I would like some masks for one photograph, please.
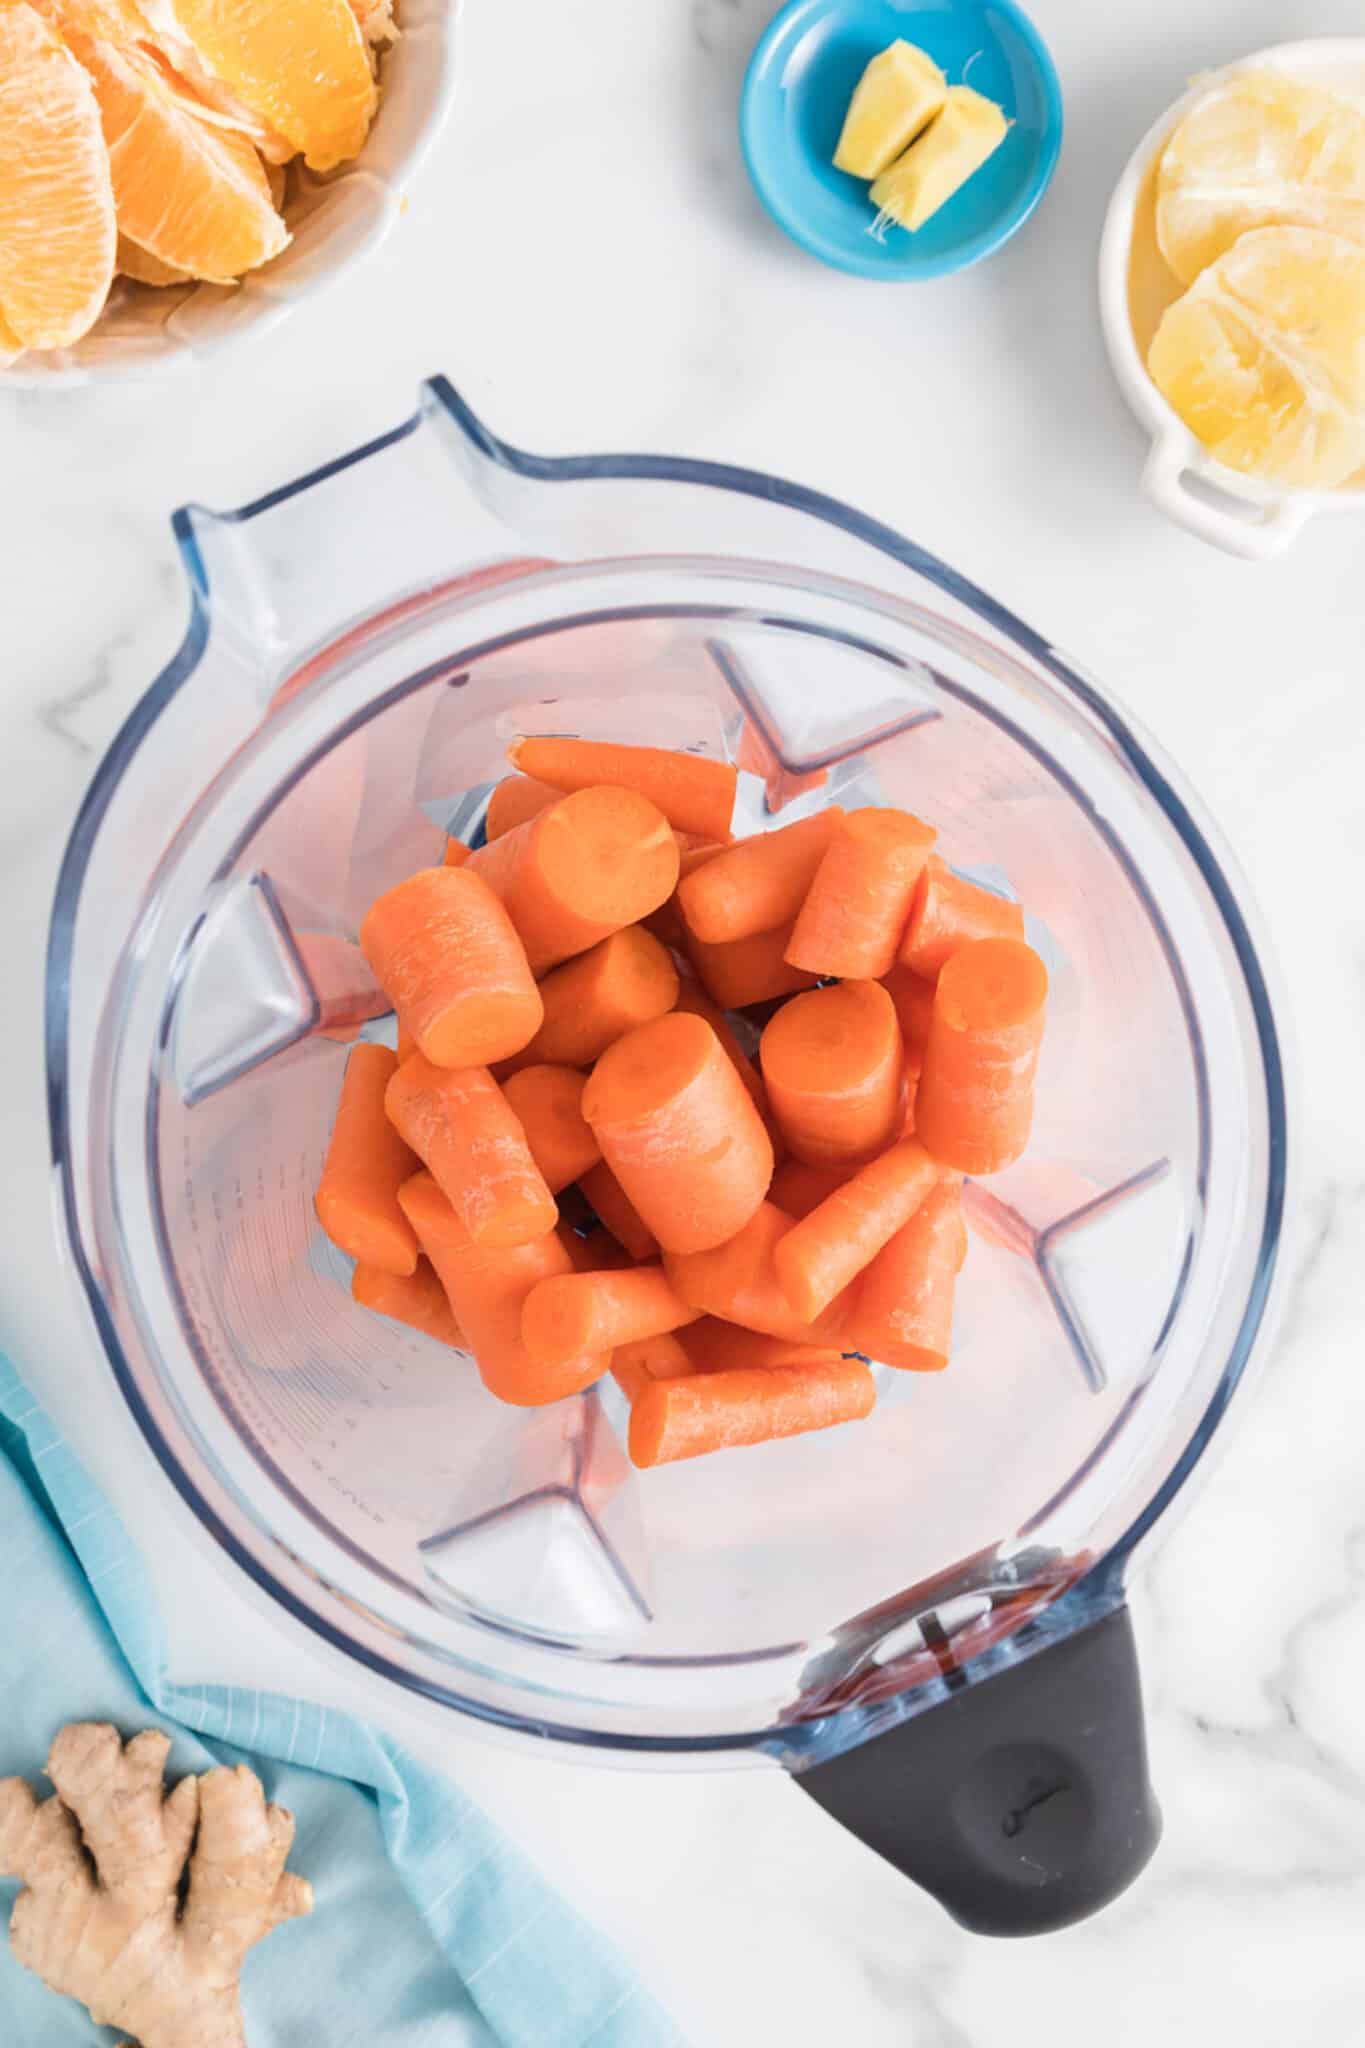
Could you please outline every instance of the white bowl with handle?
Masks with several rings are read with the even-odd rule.
[[[1099,290],[1102,325],[1112,366],[1128,403],[1153,440],[1141,483],[1149,499],[1174,522],[1228,553],[1263,561],[1284,552],[1311,517],[1320,513],[1365,515],[1365,470],[1335,489],[1320,491],[1287,486],[1249,476],[1220,463],[1196,438],[1157,388],[1146,369],[1146,352],[1162,313],[1185,289],[1166,266],[1155,240],[1155,187],[1159,160],[1174,129],[1207,93],[1244,71],[1266,68],[1322,85],[1365,108],[1365,37],[1304,40],[1270,47],[1201,77],[1149,130],[1132,155],[1111,197],[1100,246]]]
[[[456,37],[459,0],[396,0],[394,15],[399,37],[378,53],[379,101],[369,136],[359,156],[324,175],[308,172],[299,159],[291,169],[285,216],[293,238],[280,255],[233,286],[196,284],[151,288],[116,279],[108,304],[89,333],[68,349],[27,352],[0,373],[0,386],[44,388],[115,378],[149,378],[184,369],[232,341],[269,332],[299,304],[351,269],[381,244],[399,217],[408,181],[445,122],[453,104],[456,81]]]

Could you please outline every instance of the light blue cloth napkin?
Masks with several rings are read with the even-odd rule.
[[[168,1776],[245,1760],[262,1776],[268,1797],[295,1812],[299,1832],[290,1865],[312,1880],[317,1899],[312,1916],[280,1927],[251,1952],[242,1979],[250,2048],[596,2048],[665,2048],[682,2040],[613,1950],[548,1887],[471,1801],[385,1736],[353,1719],[268,1693],[166,1682],[160,1624],[139,1558],[97,1489],[5,1359],[0,1355],[0,1775],[23,1775],[47,1794],[40,1772],[53,1733],[68,1719],[109,1720],[126,1734],[156,1724],[175,1737]],[[116,2039],[20,1968],[0,1938],[0,2039],[6,2048],[79,2048]],[[18,1885],[0,1882],[0,1925],[6,1926]]]

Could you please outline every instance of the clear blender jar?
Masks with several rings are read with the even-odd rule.
[[[1158,1835],[1123,1586],[1130,1559],[1197,1466],[1267,1326],[1285,1206],[1287,1128],[1281,1050],[1243,886],[1176,774],[1073,663],[929,554],[836,502],[754,472],[647,457],[536,458],[499,442],[441,378],[403,427],[237,513],[176,515],[192,600],[187,639],[102,761],[68,845],[53,916],[48,995],[49,1094],[67,1243],[116,1381],[167,1477],[228,1556],[303,1627],[387,1684],[510,1730],[644,1761],[771,1760],[974,1928],[1013,1933],[1061,1925],[1111,1898],[1143,1865]],[[1029,1155],[967,1193],[971,1240],[947,1374],[886,1373],[868,1423],[641,1474],[630,1468],[614,1382],[542,1412],[500,1407],[468,1361],[351,1303],[346,1262],[319,1234],[311,1207],[349,1041],[393,1030],[355,939],[370,900],[440,852],[446,829],[473,837],[511,737],[551,730],[711,752],[740,762],[743,827],[790,821],[823,802],[899,804],[933,819],[952,865],[1020,897],[1054,989]]]

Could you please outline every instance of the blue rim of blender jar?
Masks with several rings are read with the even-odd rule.
[[[1164,1482],[1128,1528],[1088,1572],[1020,1631],[1038,1643],[1118,1603],[1126,1561],[1191,1478],[1242,1379],[1264,1321],[1277,1264],[1287,1195],[1288,1137],[1285,1068],[1265,971],[1234,888],[1179,792],[1106,697],[1037,633],[977,585],[892,529],[831,497],[765,473],[727,465],[645,455],[537,456],[494,436],[443,375],[427,380],[420,409],[395,429],[220,518],[241,524],[415,434],[430,412],[442,411],[492,464],[524,479],[548,482],[616,479],[679,483],[721,490],[776,503],[834,526],[919,575],[1025,650],[1098,723],[1166,817],[1201,875],[1227,930],[1249,997],[1266,1086],[1267,1144],[1265,1212],[1252,1280],[1226,1365],[1199,1421]],[[76,915],[95,839],[125,769],[160,715],[198,666],[210,639],[209,582],[188,515],[182,508],[172,522],[190,580],[190,619],[180,648],[130,713],[99,765],[79,809],[62,858],[49,931],[45,1004],[46,1089],[51,1146],[66,1239],[115,1379],[149,1447],[179,1496],[227,1555],[270,1599],[334,1649],[406,1689],[505,1729],[529,1730],[581,1747],[641,1753],[720,1752],[739,1748],[832,1753],[899,1717],[894,1699],[873,1710],[856,1702],[809,1723],[682,1739],[584,1730],[540,1715],[511,1713],[419,1676],[361,1644],[283,1586],[237,1539],[183,1468],[141,1394],[84,1248],[69,1143],[67,1019]],[[999,1667],[1001,1645],[959,1668],[973,1679]],[[947,1693],[936,1685],[915,1690],[927,1707]]]

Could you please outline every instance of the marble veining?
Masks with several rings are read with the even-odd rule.
[[[1295,1053],[1293,1275],[1276,1344],[1237,1412],[1231,1443],[1135,1580],[1133,1598],[1166,1837],[1149,1874],[1108,1915],[1042,1943],[974,1942],[767,1769],[703,1775],[599,1770],[492,1743],[399,1701],[359,1700],[455,1774],[635,1957],[697,2048],[827,2048],[1152,2048],[1365,2048],[1365,1370],[1365,1088],[1365,907],[1360,888],[1365,730],[1360,527],[1322,521],[1278,565],[1252,570],[1162,525],[1136,491],[1143,448],[1106,369],[1094,308],[1094,254],[1108,189],[1137,137],[1194,70],[1291,34],[1356,32],[1352,0],[1210,0],[1099,10],[1081,0],[1034,0],[1067,92],[1068,140],[1054,187],[1029,229],[981,271],[915,290],[835,277],[783,242],[747,191],[735,136],[734,97],[768,0],[569,0],[537,11],[468,7],[457,117],[372,266],[300,311],[275,337],[157,386],[0,394],[0,925],[7,971],[0,981],[0,1334],[148,1550],[183,1679],[275,1677],[281,1686],[356,1705],[357,1681],[257,1607],[190,1535],[114,1396],[52,1246],[42,1099],[41,984],[46,911],[65,836],[96,758],[181,637],[188,606],[167,520],[177,503],[239,504],[404,417],[422,375],[446,369],[499,432],[546,451],[659,445],[799,476],[912,533],[1074,651],[1189,774],[1249,876],[1274,946]]]

